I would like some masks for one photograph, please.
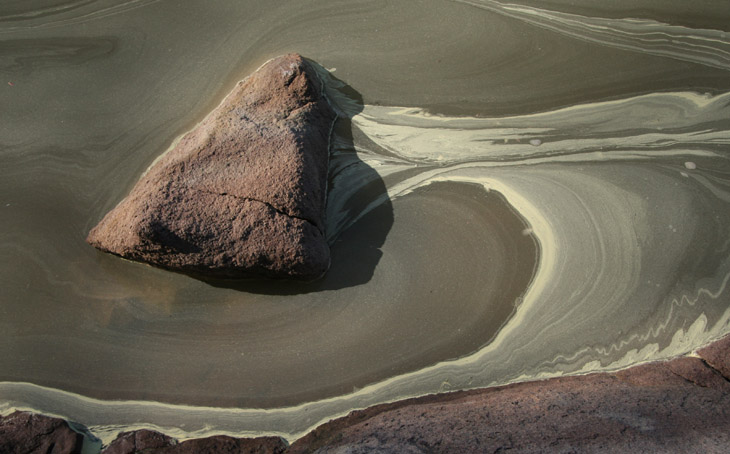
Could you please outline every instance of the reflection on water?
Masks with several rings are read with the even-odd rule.
[[[0,400],[0,412],[17,405],[55,413],[113,432],[124,426],[157,425],[180,435],[222,431],[235,434],[276,433],[292,438],[321,421],[355,408],[408,396],[629,365],[684,353],[730,331],[727,285],[730,278],[730,166],[727,159],[730,142],[730,4],[692,5],[682,2],[585,2],[407,1],[262,2],[46,1],[4,3],[0,8],[0,73],[3,77],[0,146]],[[325,280],[307,288],[215,285],[98,253],[83,242],[88,229],[126,194],[142,172],[178,136],[202,118],[238,80],[272,57],[294,50],[329,68],[328,94],[342,117],[334,135],[327,223],[335,266]]]

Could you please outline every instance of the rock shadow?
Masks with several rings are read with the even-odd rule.
[[[371,167],[360,159],[355,146],[355,134],[360,132],[353,129],[351,118],[362,111],[364,105],[362,95],[353,88],[336,78],[315,62],[309,60],[323,80],[328,99],[338,115],[330,140],[330,159],[328,177],[326,233],[331,252],[331,265],[327,273],[320,279],[310,282],[264,279],[213,279],[205,277],[192,276],[215,287],[232,289],[253,293],[273,295],[291,295],[346,288],[364,284],[370,281],[382,256],[381,248],[394,222],[393,206],[387,194],[386,185],[380,175]]]

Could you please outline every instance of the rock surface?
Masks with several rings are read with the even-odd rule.
[[[329,150],[329,135],[336,116],[323,94],[320,80],[312,64],[294,53],[271,60],[237,85],[221,104],[152,166],[123,201],[111,211],[89,233],[87,241],[99,249],[127,258],[182,272],[218,278],[276,277],[310,280],[322,276],[329,266],[329,248],[326,241],[324,220]]]
[[[5,417],[0,417],[0,454],[76,454],[82,451],[84,437],[70,428],[67,422],[61,419],[25,412],[17,411]]]
[[[730,379],[730,336],[726,336],[726,337],[703,348],[698,351],[698,355],[711,367],[717,370],[726,378]]]
[[[103,450],[103,454],[143,454],[147,453],[164,454],[203,454],[226,453],[249,454],[282,454],[286,448],[286,444],[283,439],[276,437],[242,438],[235,438],[227,436],[218,436],[189,440],[178,443],[175,439],[166,436],[158,432],[149,430],[137,430],[139,431],[121,433],[107,448]]]
[[[149,452],[156,452],[163,448],[167,448],[176,444],[176,440],[173,438],[153,430],[142,429],[134,431],[120,433],[108,447],[102,451],[105,454],[127,454]]]
[[[701,358],[685,357],[666,362],[637,366],[615,373],[602,373],[515,384],[501,387],[423,397],[372,407],[326,423],[291,445],[287,453],[393,453],[514,452],[527,453],[550,452],[683,452],[730,453],[730,376],[712,362],[728,365],[729,337],[698,352]]]

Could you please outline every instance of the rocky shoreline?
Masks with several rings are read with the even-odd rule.
[[[325,423],[290,445],[280,437],[242,438],[219,436],[180,441],[151,430],[120,433],[114,441],[100,450],[104,454],[165,453],[364,453],[369,452],[396,453],[500,452],[509,450],[523,452],[728,452],[730,442],[730,335],[692,354],[667,361],[646,364],[611,373],[599,373],[512,384],[498,387],[425,396],[371,407]],[[95,452],[90,434],[81,426],[55,418],[24,412],[16,412],[0,419],[0,453],[81,453],[86,439],[86,452]]]

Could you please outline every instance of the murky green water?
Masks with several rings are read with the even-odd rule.
[[[21,407],[56,413],[111,432],[125,426],[156,425],[180,434],[275,432],[291,438],[320,421],[356,408],[408,396],[591,370],[609,369],[685,353],[729,331],[730,229],[730,5],[724,2],[566,1],[502,3],[490,0],[281,2],[134,0],[3,1],[0,15],[0,411]],[[178,137],[211,111],[235,83],[269,59],[287,52],[299,52],[331,71],[330,96],[343,115],[333,142],[328,227],[333,249],[333,268],[324,281],[305,287],[280,284],[215,285],[99,253],[83,241],[89,229],[125,196],[144,170]]]

